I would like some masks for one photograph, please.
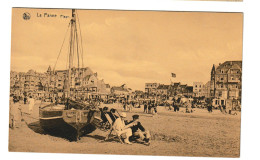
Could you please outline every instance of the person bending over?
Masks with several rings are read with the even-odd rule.
[[[150,141],[151,135],[150,137],[150,132],[144,128],[139,120],[139,115],[134,115],[132,116],[133,120],[129,122],[129,124],[133,124],[131,128],[132,130],[132,136],[131,138],[143,143],[147,145],[151,144],[150,143]]]

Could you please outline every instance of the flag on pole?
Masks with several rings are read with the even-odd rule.
[[[171,73],[171,77],[175,78],[176,76],[176,74],[175,73]]]

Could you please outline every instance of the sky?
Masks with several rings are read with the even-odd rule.
[[[79,18],[83,44],[83,58],[85,67],[90,67],[93,71],[98,73],[98,77],[113,86],[118,86],[124,84],[133,89],[144,90],[145,83],[150,82],[156,82],[168,85],[171,81],[191,85],[195,82],[201,82],[205,83],[210,80],[210,72],[213,64],[217,64],[232,60],[242,60],[243,17],[242,13],[191,12],[144,11],[95,10],[94,10],[76,10]],[[66,34],[70,18],[65,18],[60,15],[71,16],[71,10],[59,9],[43,9],[13,8],[12,15],[11,60],[11,70],[21,72],[25,72],[30,69],[34,69],[38,72],[45,72],[49,66],[54,66],[60,51],[64,38]],[[56,69],[66,69],[67,64],[68,46],[69,41],[67,36],[59,58],[57,64]],[[32,17],[28,20],[24,20],[23,15],[26,11]],[[57,17],[47,17],[45,13],[55,15]],[[171,78],[171,72],[176,73],[176,78]]]

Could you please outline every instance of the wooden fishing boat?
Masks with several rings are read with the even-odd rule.
[[[87,104],[81,101],[72,100],[72,96],[71,92],[72,92],[70,84],[71,80],[73,57],[75,51],[78,43],[77,36],[77,31],[78,31],[76,23],[76,16],[74,8],[72,11],[72,17],[70,23],[71,34],[70,35],[70,40],[69,65],[67,78],[66,89],[64,89],[64,101],[62,104],[52,103],[48,105],[39,108],[40,126],[47,132],[58,133],[63,135],[63,136],[72,140],[78,140],[84,134],[92,132],[95,128],[92,122],[94,120],[93,115],[101,116],[100,111],[96,105],[92,104]]]
[[[95,126],[92,123],[94,119],[93,115],[96,111],[97,112],[95,115],[100,112],[99,109],[95,108],[94,106],[90,106],[83,104],[80,102],[69,100],[68,104],[62,105],[57,104],[53,103],[46,106],[40,108],[39,110],[40,120],[40,124],[42,128],[43,129],[47,132],[61,135],[69,139],[70,140],[79,140],[82,135],[90,133],[95,130]]]

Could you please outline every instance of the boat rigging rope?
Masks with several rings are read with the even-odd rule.
[[[64,41],[63,39],[62,45],[60,49],[59,53],[54,66],[53,71],[54,73],[57,63],[57,62],[60,56],[64,43],[67,36],[67,33],[71,24],[71,21],[68,26],[67,30],[65,34]]]
[[[81,29],[80,25],[79,16],[77,12],[77,9],[76,12],[77,16],[75,17],[77,17],[77,21],[79,25],[80,36],[81,50],[82,64],[82,68],[84,68],[83,57],[83,51],[82,38]]]

